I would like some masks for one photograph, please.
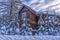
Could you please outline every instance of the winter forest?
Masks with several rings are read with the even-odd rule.
[[[22,36],[30,35],[28,36],[37,35],[38,36],[43,35],[47,35],[60,36],[60,0],[0,0],[0,35],[24,35]],[[34,21],[37,20],[36,22],[36,25],[35,22]],[[37,24],[36,28],[35,29],[35,24],[36,26]],[[37,17],[37,18],[34,17],[38,16]],[[20,20],[22,20],[22,24],[21,21]],[[21,13],[21,17],[20,15]],[[29,17],[30,15],[30,19]],[[30,20],[32,21],[29,21]]]

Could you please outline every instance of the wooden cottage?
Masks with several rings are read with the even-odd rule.
[[[35,13],[36,13],[35,11],[30,8],[31,8],[25,5],[22,6],[22,8],[20,9],[20,11],[19,11],[19,16],[18,17],[19,18],[19,24],[20,24],[20,27],[25,26],[26,27],[26,26],[29,26],[29,24],[32,29],[36,29],[38,27],[38,20],[39,20],[39,18],[41,18],[42,17],[43,20],[44,22],[43,27],[48,27],[48,25],[51,26],[52,26],[50,23],[49,24],[48,23],[46,23],[47,20],[49,22],[48,20],[50,20],[48,17],[50,16],[54,16],[54,15],[42,14],[42,16],[37,16]],[[60,16],[56,16],[57,18],[60,21]],[[36,33],[32,32],[33,35]],[[48,24],[47,26],[45,25]],[[60,24],[59,24],[60,27]],[[24,24],[24,23],[26,23]],[[27,24],[25,25],[25,24]],[[48,19],[47,18],[48,18]],[[22,25],[23,24],[23,25]]]
[[[32,29],[36,29],[36,28],[38,24],[38,16],[35,15],[36,12],[29,7],[25,5],[23,5],[23,6],[19,12],[19,17],[18,15],[19,19],[19,23],[21,28],[23,23],[28,24],[32,25],[30,26]],[[27,26],[28,26],[28,25],[27,24]]]

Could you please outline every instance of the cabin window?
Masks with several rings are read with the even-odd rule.
[[[26,26],[26,25],[27,13],[25,12],[24,11],[21,15],[22,22],[22,26]]]
[[[26,26],[30,26],[29,22],[29,18],[27,13],[25,12],[24,11],[21,15],[22,23],[22,27],[23,25]]]
[[[27,14],[28,13],[24,12],[22,14],[22,20],[26,20],[27,16]]]

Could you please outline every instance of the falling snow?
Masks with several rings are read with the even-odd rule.
[[[19,28],[19,24],[18,24],[18,17],[17,18],[18,14],[17,14],[21,7],[22,7],[22,4],[26,5],[32,8],[31,9],[34,9],[37,12],[37,15],[40,15],[40,13],[39,12],[45,13],[44,14],[47,13],[47,14],[51,14],[53,15],[57,13],[54,11],[52,12],[52,11],[46,9],[46,7],[49,9],[48,7],[50,7],[51,5],[53,6],[50,2],[52,2],[54,4],[56,1],[53,0],[53,1],[50,1],[50,2],[47,1],[47,2],[46,2],[44,0],[43,1],[42,0],[40,1],[40,0],[35,0],[35,1],[32,1],[32,0],[29,1],[27,0],[24,1],[24,0],[20,1],[20,0],[13,0],[13,1],[10,0],[8,1],[8,0],[4,1],[4,0],[0,0],[0,34],[9,34],[9,35],[15,35],[15,34],[19,34],[19,35],[32,35],[32,31],[34,31],[35,32],[35,35],[56,35],[56,36],[60,36],[59,32],[60,33],[59,26],[58,26],[58,21],[57,19],[56,16],[49,16],[48,19],[46,19],[45,23],[46,23],[47,28],[44,28],[43,24],[44,24],[44,22],[43,19],[41,18],[38,20],[38,23],[39,25],[38,25],[38,28],[35,30],[32,29],[32,28],[26,27],[26,24],[24,23],[22,24],[22,28]],[[25,15],[25,16],[22,16],[22,20],[24,20],[25,21],[26,19],[25,19],[26,16],[25,14],[22,14]],[[49,22],[50,24],[54,24],[52,25],[53,27],[51,27],[49,28],[47,25],[48,25]],[[59,15],[60,12],[57,12],[58,14],[57,15]],[[25,30],[29,30],[26,32]],[[57,2],[56,4],[60,2]],[[12,5],[12,8],[11,8],[11,5]],[[41,9],[41,8],[44,8],[44,9]],[[28,26],[31,26],[28,24]],[[44,4],[47,3],[47,4]],[[47,5],[50,4],[50,5]],[[25,2],[23,3],[23,2]],[[42,5],[40,6],[40,5]],[[51,9],[53,9],[51,8]],[[40,11],[40,10],[42,10]],[[41,16],[41,17],[43,17]],[[28,2],[28,3],[27,3]],[[29,4],[29,5],[28,5]],[[42,4],[43,4],[43,5]],[[36,6],[37,5],[37,6]],[[45,6],[46,5],[46,6]],[[36,7],[35,6],[36,6]],[[47,7],[48,6],[48,7]],[[59,6],[58,6],[59,7]],[[37,9],[36,9],[37,8]],[[48,13],[47,12],[48,12]]]

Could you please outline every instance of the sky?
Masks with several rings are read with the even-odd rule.
[[[21,0],[23,4],[24,4],[30,7],[37,12],[39,12],[41,10],[47,10],[51,11],[52,10],[53,11],[60,12],[60,0],[28,0],[30,1],[26,0]]]
[[[11,0],[0,0],[0,2],[9,2]]]

